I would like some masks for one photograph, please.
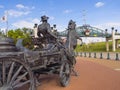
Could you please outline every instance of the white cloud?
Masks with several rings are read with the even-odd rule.
[[[67,14],[72,12],[72,10],[66,10],[63,12]]]
[[[99,8],[100,7],[104,6],[104,3],[102,2],[97,2],[95,5],[95,7]]]
[[[46,11],[41,11],[40,13],[41,15],[45,15],[46,13]]]
[[[34,23],[23,20],[20,21],[12,24],[12,25],[17,28],[23,28],[24,27],[29,28],[33,28],[34,24]]]
[[[35,9],[35,6],[32,6],[31,9]]]
[[[33,28],[35,23],[39,24],[40,22],[41,21],[37,18],[34,18],[34,19],[25,20],[21,20],[14,23],[12,25],[13,28],[23,28],[24,27],[29,28]],[[65,25],[58,24],[57,27],[58,31],[62,31],[66,29],[65,28],[64,29]]]
[[[52,16],[48,17],[51,19],[49,20],[54,20],[56,18]]]
[[[10,9],[12,10],[8,10],[8,14],[11,16],[18,17],[23,15],[27,15],[31,12],[29,11],[20,11],[14,10]]]
[[[120,27],[120,22],[111,22],[106,24],[109,26],[116,27]]]
[[[61,32],[62,31],[66,30],[65,26],[66,27],[67,26],[60,24],[57,25],[57,30]]]
[[[39,23],[40,21],[40,20],[36,18],[32,20],[32,23]]]
[[[18,28],[23,28],[24,27],[29,28],[33,28],[33,27],[35,23],[39,23],[41,21],[39,19],[35,18],[34,19],[26,20],[21,20],[12,24],[13,27]]]
[[[14,10],[16,9],[12,9],[8,10],[8,14],[11,16],[18,17],[23,15],[27,15],[32,12],[31,11],[31,10],[36,8],[33,6],[30,7],[22,5],[23,4],[17,4],[16,7],[18,9]]]
[[[103,30],[108,29],[110,33],[112,27],[114,27],[116,30],[117,28],[120,33],[120,29],[119,31],[120,27],[120,22],[109,22],[107,23],[101,24],[94,26]]]
[[[19,9],[24,9],[28,10],[35,9],[35,7],[33,6],[29,7],[22,4],[18,4],[15,6]]]
[[[2,5],[0,5],[0,8],[4,8],[4,6]]]
[[[16,6],[18,9],[22,9],[26,7],[25,6],[21,4],[17,4]]]

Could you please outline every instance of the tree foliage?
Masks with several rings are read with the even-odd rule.
[[[22,28],[22,29],[19,28],[14,30],[9,30],[8,33],[8,37],[13,38],[15,42],[16,43],[18,39],[22,38],[23,40],[23,45],[29,48],[31,48],[28,46],[31,46],[31,38],[30,33],[31,35],[31,29],[26,28]]]

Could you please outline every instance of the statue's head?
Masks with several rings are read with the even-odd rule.
[[[72,25],[76,23],[72,20],[70,20],[69,22],[69,26],[71,23]]]
[[[50,18],[48,17],[44,15],[45,16],[41,16],[41,21],[46,21]]]
[[[70,20],[68,24],[68,29],[75,29],[76,25],[76,23],[72,20]]]

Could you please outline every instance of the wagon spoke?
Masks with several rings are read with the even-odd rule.
[[[9,73],[8,72],[7,83],[9,83],[12,75],[15,62],[12,62]]]
[[[14,58],[2,58],[4,59],[0,59],[0,90],[18,90],[22,88],[26,85],[28,87],[25,87],[25,90],[36,90],[35,84],[34,82],[33,73],[32,73],[28,64],[24,62],[17,58],[18,59]]]
[[[64,84],[66,81],[66,76],[64,76],[62,80],[63,80]]]
[[[0,68],[0,88],[2,85],[2,78],[1,74],[2,72]]]
[[[12,85],[12,84],[22,69],[23,68],[22,64],[13,76],[10,82],[10,85]]]
[[[18,88],[31,82],[29,81],[31,80],[26,80],[28,81],[18,83],[18,84],[14,86],[14,88]]]
[[[65,75],[64,73],[61,78],[63,80],[64,80],[66,76]]]
[[[5,83],[6,76],[5,71],[6,70],[5,65],[5,61],[3,59],[2,64],[2,82]]]
[[[24,74],[19,77],[18,78],[15,82],[14,80],[13,86],[19,83],[28,73],[29,72],[25,72]]]
[[[2,65],[0,61],[0,86],[2,86]]]
[[[2,86],[2,82],[0,80],[0,88]]]

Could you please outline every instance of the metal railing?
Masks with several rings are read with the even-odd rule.
[[[114,60],[120,60],[120,53],[112,52],[75,52],[76,56],[84,57],[93,58],[103,59]]]

